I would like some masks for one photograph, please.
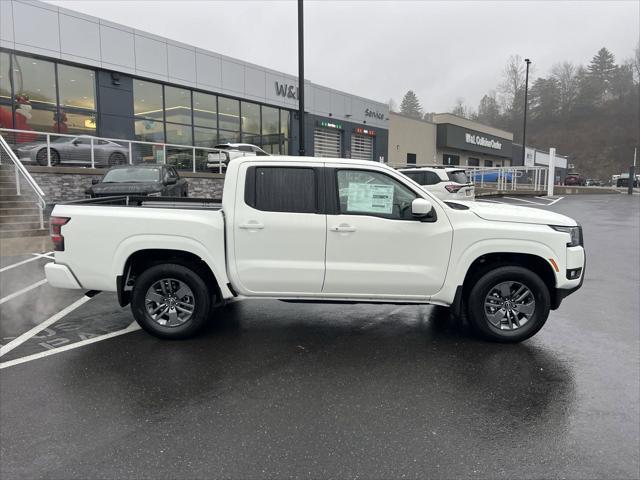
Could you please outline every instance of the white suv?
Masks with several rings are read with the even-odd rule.
[[[470,181],[464,169],[444,167],[419,167],[421,168],[401,169],[399,171],[416,182],[429,192],[443,200],[475,200],[475,187]]]

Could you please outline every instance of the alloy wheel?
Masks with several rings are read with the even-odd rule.
[[[512,281],[508,281],[497,284],[491,288],[485,298],[484,307],[486,318],[492,326],[501,330],[515,330],[524,326],[532,317],[535,311],[535,299],[533,294],[527,286],[519,282]]]
[[[177,327],[189,321],[193,314],[195,306],[195,301],[192,290],[182,281],[172,278],[166,278],[155,282],[150,286],[145,295],[145,307],[147,312],[151,319],[160,325],[166,327]]]

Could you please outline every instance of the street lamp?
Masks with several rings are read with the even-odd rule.
[[[531,62],[527,57],[525,60],[526,64],[526,72],[525,87],[524,110],[523,128],[522,149],[522,157],[521,157],[523,167],[525,164],[525,156],[526,134],[526,122],[527,118],[528,96],[528,86],[529,66]]]
[[[299,69],[298,76],[298,93],[299,109],[298,113],[299,127],[299,156],[305,156],[305,136],[304,113],[304,43],[303,20],[303,0],[298,0],[298,65]]]

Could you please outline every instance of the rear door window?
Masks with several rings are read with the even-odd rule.
[[[247,204],[259,210],[275,212],[308,213],[317,213],[317,190],[316,171],[311,168],[277,167],[250,167],[247,172],[245,191],[245,200]]]
[[[450,181],[455,182],[461,184],[465,184],[469,183],[466,173],[464,170],[458,170],[454,171],[446,172]]]
[[[416,172],[403,172],[405,176],[409,177],[411,179],[420,185],[424,185],[425,177],[424,172],[414,171]]]
[[[441,180],[437,173],[429,171],[425,173],[425,183],[422,185],[433,185],[437,184],[441,182]]]

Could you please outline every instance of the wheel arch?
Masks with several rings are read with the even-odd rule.
[[[538,275],[548,288],[551,299],[551,304],[554,305],[556,300],[556,277],[552,266],[548,260],[538,255],[530,253],[510,252],[494,252],[481,255],[474,260],[467,270],[460,288],[456,293],[456,297],[461,296],[458,301],[466,299],[472,287],[476,280],[489,271],[502,266],[519,266],[530,270]]]
[[[203,279],[213,294],[215,294],[218,301],[222,299],[222,295],[221,284],[213,271],[206,261],[199,256],[191,252],[184,250],[160,248],[150,248],[134,251],[125,261],[122,274],[117,277],[117,293],[120,306],[125,307],[130,301],[130,294],[136,278],[145,270],[154,265],[165,263],[174,263],[194,269]]]

